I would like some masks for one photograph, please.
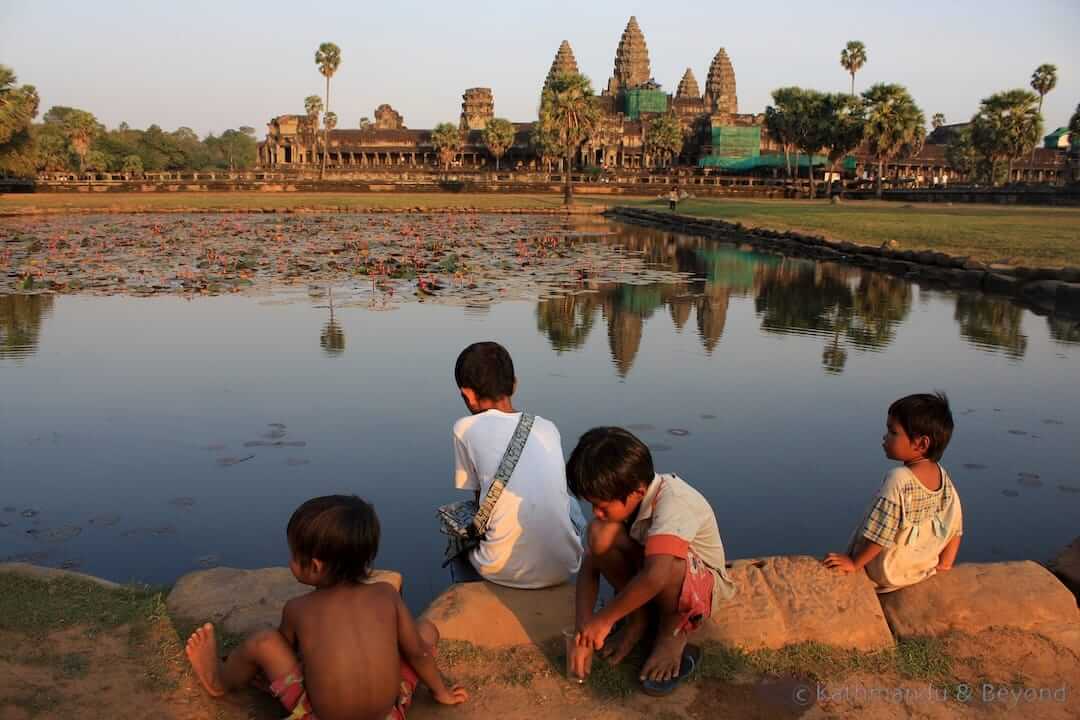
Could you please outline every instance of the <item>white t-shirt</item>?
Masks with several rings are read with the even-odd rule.
[[[579,532],[585,523],[579,505],[569,496],[565,478],[565,465],[559,432],[552,422],[537,416],[517,465],[493,510],[485,537],[470,555],[471,563],[484,578],[501,585],[518,588],[542,588],[566,582],[579,568],[583,551]],[[494,409],[460,419],[452,426],[455,462],[454,483],[457,489],[479,491],[481,502],[490,488],[499,464],[520,418],[520,413],[505,413]]]

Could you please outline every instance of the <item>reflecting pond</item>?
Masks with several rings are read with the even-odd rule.
[[[275,287],[253,295],[0,295],[0,557],[77,568],[114,579],[166,583],[190,570],[219,564],[252,567],[285,562],[284,526],[292,510],[310,495],[353,491],[375,502],[384,526],[378,565],[404,571],[410,603],[419,608],[446,584],[433,508],[452,499],[450,425],[464,412],[452,380],[452,363],[462,346],[479,339],[496,339],[511,349],[520,381],[516,404],[556,421],[568,453],[580,433],[597,424],[628,425],[652,446],[659,470],[679,472],[712,501],[730,557],[840,550],[889,465],[880,448],[885,408],[900,395],[937,388],[949,392],[958,428],[944,458],[966,505],[962,560],[1047,559],[1080,532],[1080,328],[1074,321],[1039,316],[1002,298],[923,286],[868,270],[756,252],[752,248],[595,220],[569,227],[544,219],[529,232],[572,233],[584,257],[622,257],[617,267],[480,298],[404,293],[419,280],[404,277],[393,301],[364,277]]]

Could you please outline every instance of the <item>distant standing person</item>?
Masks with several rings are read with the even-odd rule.
[[[579,568],[583,552],[580,533],[585,523],[580,507],[567,490],[561,437],[554,423],[537,415],[518,461],[491,514],[487,529],[478,547],[469,552],[468,561],[481,578],[504,586],[529,589],[548,587],[566,582]],[[466,347],[457,358],[454,374],[462,399],[471,414],[458,420],[453,427],[455,488],[476,492],[478,502],[487,495],[504,454],[522,415],[511,405],[517,383],[512,360],[506,348],[494,342],[479,342]]]
[[[677,204],[680,198],[680,195],[677,187],[675,187],[668,193],[669,209],[672,212],[676,212]]]

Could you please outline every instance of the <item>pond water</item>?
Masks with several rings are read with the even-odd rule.
[[[515,404],[556,421],[567,454],[582,431],[599,424],[627,425],[652,446],[658,470],[678,472],[712,501],[730,558],[840,550],[890,465],[880,449],[886,407],[900,395],[939,388],[951,396],[957,428],[944,459],[965,504],[965,534],[960,560],[1047,559],[1080,532],[1080,327],[1068,320],[1040,317],[1001,298],[925,287],[866,270],[763,253],[736,245],[594,220],[574,230],[580,246],[625,257],[631,271],[567,282],[565,295],[546,287],[449,302],[387,301],[364,279],[268,287],[253,295],[0,295],[0,558],[72,567],[120,581],[171,582],[185,572],[211,565],[254,567],[286,563],[285,524],[293,508],[312,495],[354,492],[376,503],[384,531],[377,565],[404,572],[409,602],[418,609],[447,584],[433,508],[458,497],[451,488],[450,425],[465,412],[452,382],[452,366],[458,351],[473,340],[496,339],[512,351],[520,382]],[[559,220],[537,219],[530,231],[568,232]]]

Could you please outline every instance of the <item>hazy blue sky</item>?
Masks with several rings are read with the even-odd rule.
[[[343,63],[331,86],[331,107],[339,114],[339,127],[352,127],[385,101],[403,114],[407,127],[423,128],[458,119],[462,90],[478,85],[493,88],[497,115],[517,121],[534,119],[540,87],[561,40],[569,39],[582,71],[602,90],[611,74],[616,46],[630,14],[636,15],[645,34],[655,79],[672,92],[686,67],[692,68],[703,90],[709,61],[720,47],[726,48],[736,70],[740,111],[762,112],[774,87],[791,84],[842,91],[850,81],[837,60],[846,40],[860,39],[868,46],[869,62],[856,79],[857,89],[882,80],[906,84],[928,117],[942,111],[950,122],[969,119],[981,98],[997,90],[1027,86],[1034,67],[1046,61],[1059,66],[1059,87],[1046,98],[1045,114],[1049,128],[1065,125],[1080,99],[1080,0],[849,2],[631,2],[587,1],[434,3],[409,0],[303,2],[196,0],[178,3],[47,0],[0,0],[0,62],[14,67],[21,82],[37,85],[44,110],[57,103],[88,109],[111,128],[123,120],[138,128],[155,122],[169,130],[185,124],[202,133],[251,124],[261,135],[273,115],[302,111],[302,98],[325,89],[312,57],[320,41],[334,41],[342,48]]]

